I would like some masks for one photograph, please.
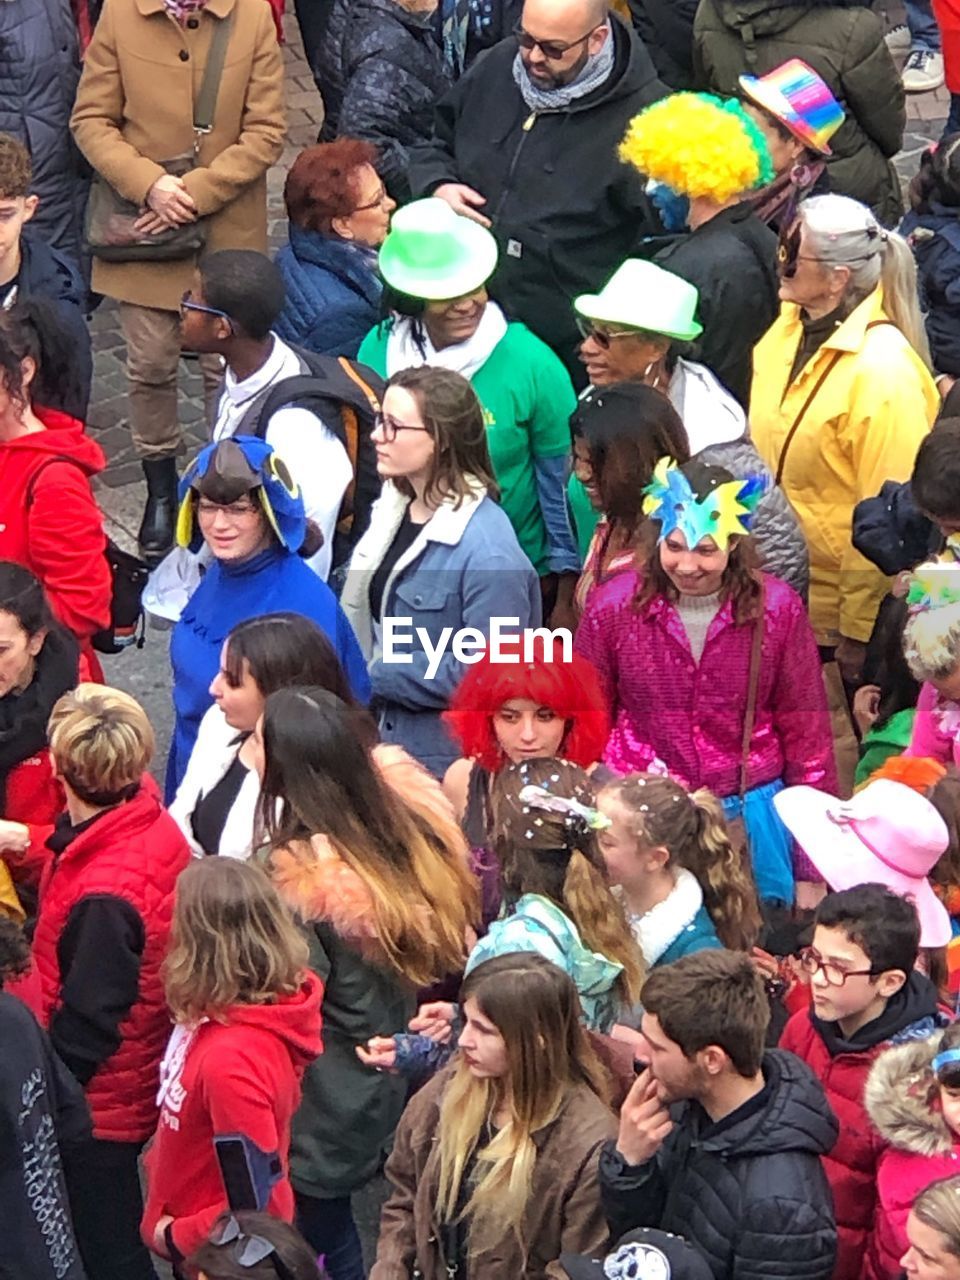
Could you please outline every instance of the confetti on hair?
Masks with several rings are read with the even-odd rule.
[[[664,184],[675,192],[693,198],[705,197],[721,204],[739,194],[765,185],[773,180],[774,172],[769,150],[761,131],[735,99],[722,99],[711,94],[682,92],[661,99],[632,119],[618,151],[621,160],[631,164],[650,179]]]

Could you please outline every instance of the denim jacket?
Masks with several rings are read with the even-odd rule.
[[[444,729],[440,718],[467,667],[455,657],[449,642],[455,633],[469,626],[489,636],[491,618],[517,619],[505,632],[541,625],[541,600],[538,576],[519,545],[508,518],[477,481],[459,506],[445,500],[395,565],[383,591],[383,618],[403,618],[402,634],[410,639],[401,645],[398,626],[393,660],[384,659],[382,622],[373,620],[369,600],[370,583],[398,528],[410,500],[388,481],[372,510],[370,525],[351,558],[341,602],[367,658],[382,740],[401,744],[430,770],[440,776],[460,753]],[[429,678],[430,657],[416,629],[421,628],[433,648],[443,637],[449,644],[434,673]]]

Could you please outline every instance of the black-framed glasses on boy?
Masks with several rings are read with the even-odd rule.
[[[598,346],[605,350],[609,349],[611,342],[618,339],[638,336],[641,331],[637,329],[628,329],[612,330],[601,327],[595,322],[576,317],[576,324],[583,340],[590,339],[596,342]]]
[[[179,306],[181,316],[188,311],[194,311],[217,316],[226,320],[232,324],[231,318],[225,311],[195,302],[192,297],[192,290],[188,289],[182,294]]]
[[[858,970],[848,970],[839,965],[824,960],[823,956],[812,946],[803,949],[800,954],[799,961],[801,969],[809,975],[813,976],[820,972],[829,986],[842,987],[848,978],[862,976],[874,977],[878,975],[874,969]]]
[[[380,434],[384,443],[391,443],[395,440],[398,433],[402,431],[429,432],[429,428],[421,425],[403,423],[379,411],[374,417],[374,432]]]

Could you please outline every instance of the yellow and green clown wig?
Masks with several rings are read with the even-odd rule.
[[[680,92],[656,102],[632,119],[619,149],[619,157],[649,178],[688,198],[707,198],[721,204],[740,194],[772,182],[774,171],[767,144],[759,129],[737,101],[703,93]]]

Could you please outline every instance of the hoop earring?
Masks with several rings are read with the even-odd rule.
[[[658,360],[652,360],[646,367],[641,378],[645,383],[652,369],[658,364]],[[661,376],[658,371],[652,383],[647,384],[653,389],[658,389],[661,381]]]

